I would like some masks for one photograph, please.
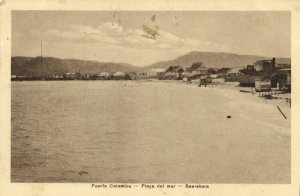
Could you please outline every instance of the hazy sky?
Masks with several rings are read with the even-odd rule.
[[[64,58],[70,58],[111,62],[119,62],[130,63],[134,65],[141,66],[164,60],[169,60],[192,51],[225,52],[260,55],[270,57],[291,57],[291,29],[290,12],[180,12],[167,11],[155,12],[143,11],[139,12],[133,11],[19,11],[13,11],[12,18],[12,56],[40,56],[40,41],[43,40],[43,55]],[[143,24],[153,29],[159,29],[155,40],[147,38],[143,35],[148,35],[143,29]]]

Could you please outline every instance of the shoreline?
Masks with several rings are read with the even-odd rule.
[[[149,82],[158,83],[173,84],[191,87],[196,87],[200,89],[206,89],[204,88],[211,89],[217,89],[223,91],[224,93],[228,92],[244,94],[245,95],[250,95],[247,97],[257,98],[258,101],[262,101],[266,103],[274,102],[279,103],[287,103],[285,104],[283,104],[284,108],[286,106],[290,108],[289,103],[286,102],[286,99],[291,99],[291,94],[290,92],[286,93],[281,92],[283,91],[277,91],[279,92],[269,95],[270,94],[262,95],[261,96],[255,91],[254,87],[249,87],[245,87],[239,86],[239,82],[226,82],[222,84],[207,85],[206,87],[202,86],[203,87],[198,87],[198,80],[193,80],[192,83],[186,83],[181,80],[144,80],[146,81],[141,81],[138,83],[142,82],[149,83]],[[272,92],[276,92],[276,91],[273,87]],[[253,88],[253,94],[252,92],[251,88]]]
[[[191,83],[186,83],[181,80],[168,80],[148,79],[143,79],[139,80],[33,80],[13,81],[12,79],[11,83],[27,82],[31,83],[32,82],[36,83],[37,82],[65,82],[69,83],[74,82],[85,82],[108,83],[106,82],[112,83],[110,82],[117,83],[154,83],[171,84],[189,87],[196,87],[200,89],[216,89],[220,90],[224,93],[232,92],[233,93],[238,93],[246,95],[251,99],[253,99],[257,98],[257,101],[267,103],[275,103],[280,104],[282,108],[283,107],[291,108],[290,101],[291,103],[291,94],[290,92],[286,93],[277,93],[269,95],[263,95],[259,96],[259,95],[254,89],[254,93],[251,91],[252,87],[245,87],[239,86],[239,82],[226,82],[221,84],[207,85],[206,87],[202,86],[203,87],[198,87],[198,80],[194,80],[193,79]]]

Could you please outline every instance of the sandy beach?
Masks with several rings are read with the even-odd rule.
[[[241,93],[239,87],[229,86],[218,86],[198,87],[194,84],[187,84],[177,81],[170,82],[156,81],[96,81],[44,82],[12,82],[12,182],[119,182],[160,183],[164,182],[173,183],[291,183],[291,144],[290,140],[291,118],[291,109],[284,99],[266,99],[250,93]],[[278,105],[287,119],[277,110]]]

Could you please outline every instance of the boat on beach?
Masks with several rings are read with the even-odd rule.
[[[273,60],[261,60],[257,61],[252,65],[247,65],[247,67],[241,70],[240,71],[241,74],[238,77],[238,81],[241,87],[242,86],[250,86],[254,87],[255,85],[255,81],[260,81],[269,80],[273,74],[277,71],[277,68],[275,66],[275,58],[271,59]]]

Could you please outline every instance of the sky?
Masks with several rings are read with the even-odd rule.
[[[291,57],[291,17],[290,12],[261,11],[259,12],[249,11],[238,12],[230,11],[114,11],[12,11],[12,56],[41,56],[41,39],[43,44],[43,56],[47,56],[107,62],[118,62],[127,63],[138,66],[144,66],[160,61],[171,60],[192,51],[215,52],[224,52],[271,57]],[[155,36],[149,34],[155,31]]]

